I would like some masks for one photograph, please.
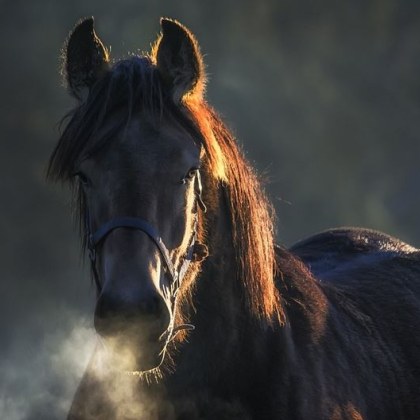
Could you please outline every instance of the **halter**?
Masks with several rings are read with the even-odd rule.
[[[133,217],[119,217],[113,218],[103,224],[93,233],[91,229],[92,223],[87,208],[86,213],[86,222],[87,244],[92,271],[97,288],[100,291],[102,287],[96,265],[97,247],[114,230],[120,228],[126,228],[139,230],[147,234],[157,247],[169,273],[172,280],[169,292],[172,299],[175,299],[177,293],[190,264],[193,259],[194,249],[197,238],[198,216],[197,205],[194,216],[192,233],[188,248],[181,264],[177,270],[171,259],[169,251],[162,239],[157,229],[147,221],[141,218]],[[199,171],[197,170],[195,177],[195,186],[196,202],[203,212],[207,210],[202,198],[202,185]]]

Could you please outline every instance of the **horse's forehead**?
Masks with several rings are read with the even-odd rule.
[[[141,161],[148,165],[156,164],[160,165],[164,163],[171,164],[178,164],[186,163],[199,157],[199,149],[190,133],[180,125],[163,122],[159,124],[152,123],[145,119],[139,118],[133,120],[120,134],[119,139],[114,150],[119,150],[121,155]]]

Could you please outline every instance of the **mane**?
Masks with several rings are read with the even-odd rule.
[[[76,162],[93,154],[110,142],[116,133],[124,129],[137,112],[146,112],[158,124],[163,115],[169,115],[176,121],[180,121],[204,147],[208,171],[224,190],[232,223],[232,238],[238,269],[237,278],[243,283],[247,301],[251,312],[258,318],[269,322],[285,320],[275,282],[276,271],[274,241],[273,213],[257,175],[246,160],[233,135],[212,107],[199,97],[187,96],[181,105],[176,106],[165,92],[164,86],[152,58],[134,56],[118,62],[94,85],[87,99],[64,117],[62,124],[66,126],[50,159],[47,175],[54,180],[69,181],[74,188],[75,208],[82,238],[85,242],[84,215],[85,206],[83,194],[73,180],[73,174]],[[121,113],[120,123],[103,131],[108,117],[116,113]]]
[[[275,260],[273,210],[268,200],[257,175],[245,158],[230,130],[226,126],[215,110],[203,101],[192,101],[186,104],[202,133],[211,171],[214,176],[218,177],[225,189],[232,222],[233,244],[235,250],[238,267],[238,279],[244,282],[248,303],[254,315],[271,323],[274,320],[284,322],[284,316],[279,294],[275,284],[276,268]]]

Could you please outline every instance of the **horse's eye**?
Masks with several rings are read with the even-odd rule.
[[[184,184],[188,181],[193,179],[195,176],[198,170],[198,168],[191,168],[182,180],[183,185]]]
[[[76,172],[73,176],[78,179],[81,184],[85,186],[89,185],[89,180],[85,174],[81,172]]]
[[[192,168],[192,170],[191,168],[187,174],[187,177],[186,178],[190,179],[194,178],[194,177],[196,174],[198,170],[197,168]]]

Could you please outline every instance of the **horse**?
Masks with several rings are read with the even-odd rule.
[[[67,38],[63,52],[63,74],[77,105],[63,120],[64,127],[49,163],[49,177],[71,185],[84,250],[88,253],[97,294],[94,321],[99,342],[73,399],[68,419],[193,419],[412,420],[420,418],[420,250],[383,233],[360,228],[330,229],[287,248],[274,244],[274,213],[257,172],[249,164],[231,132],[205,98],[206,74],[200,47],[193,33],[176,20],[161,19],[161,33],[149,52],[112,62],[108,50],[95,32],[93,17],[80,21]]]

